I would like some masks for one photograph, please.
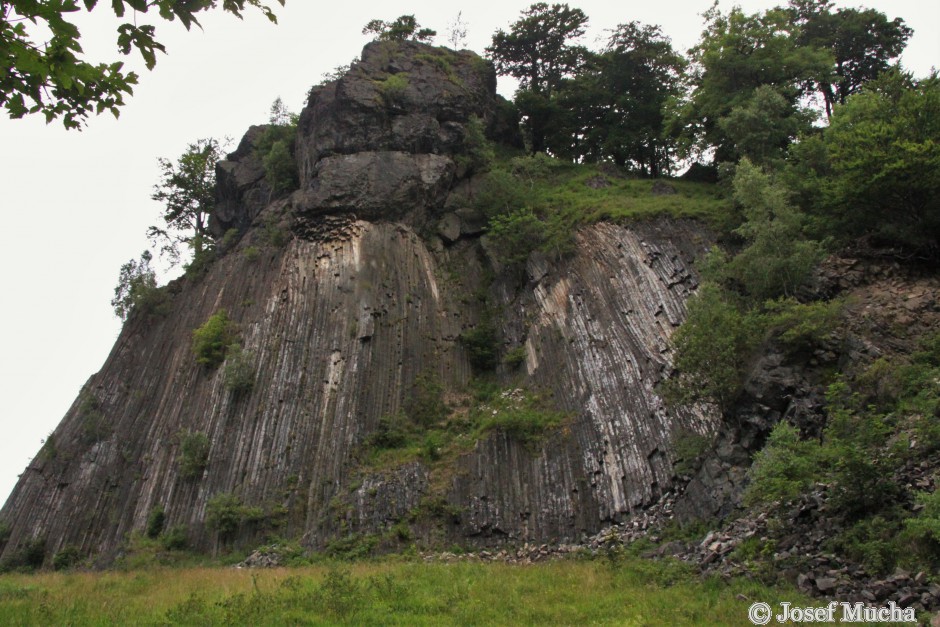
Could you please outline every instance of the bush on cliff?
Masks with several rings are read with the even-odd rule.
[[[193,341],[192,350],[198,363],[209,368],[217,368],[225,359],[228,351],[237,341],[236,325],[228,316],[227,312],[223,309],[210,316],[204,324],[192,332]]]

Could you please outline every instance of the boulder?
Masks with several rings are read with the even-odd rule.
[[[415,210],[438,208],[442,206],[453,178],[455,167],[453,160],[447,157],[433,154],[414,154],[392,151],[377,152],[359,152],[354,154],[325,157],[318,162],[314,177],[307,189],[295,194],[293,198],[294,207],[300,214],[339,213],[354,213],[359,219],[396,219]]]
[[[216,207],[210,217],[209,228],[213,236],[220,237],[231,228],[245,229],[273,198],[272,190],[265,179],[265,174],[262,162],[255,152],[255,144],[269,127],[265,125],[256,125],[250,127],[234,152],[229,154],[226,160],[216,163]]]
[[[453,154],[463,150],[467,122],[474,116],[483,120],[487,128],[495,123],[496,96],[495,72],[492,65],[470,51],[457,52],[416,42],[377,41],[366,45],[359,60],[338,80],[313,88],[299,122],[298,156],[302,189],[308,187],[319,173],[317,163],[327,156],[365,152],[393,151],[415,153]]]

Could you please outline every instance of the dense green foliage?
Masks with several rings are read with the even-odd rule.
[[[897,473],[907,465],[929,459],[940,447],[940,429],[935,425],[940,412],[940,348],[937,334],[925,340],[924,350],[907,359],[899,358],[893,363],[878,360],[863,374],[852,380],[842,379],[828,387],[828,423],[820,439],[803,439],[795,428],[784,422],[776,425],[764,450],[759,453],[750,472],[751,481],[745,499],[752,504],[793,500],[814,486],[826,486],[833,512],[848,522],[846,530],[832,541],[832,547],[879,573],[889,572],[898,565],[914,569],[933,569],[940,563],[940,514],[938,493],[913,493],[897,480]],[[922,504],[920,511],[909,507],[915,499]]]
[[[209,499],[206,508],[206,524],[208,528],[214,530],[222,540],[229,540],[243,525],[259,521],[265,517],[262,508],[246,506],[238,496],[230,493],[218,493]]]
[[[152,256],[149,251],[143,251],[139,261],[131,259],[121,267],[118,284],[115,288],[111,305],[116,316],[125,321],[133,311],[143,311],[148,314],[157,311],[164,300],[164,294],[158,289],[155,271],[151,268],[150,263]]]
[[[419,563],[415,561],[364,562],[347,566],[332,564],[285,569],[188,568],[139,570],[130,572],[53,573],[36,576],[6,575],[0,579],[0,621],[4,624],[121,624],[278,625],[291,624],[332,625],[388,625],[391,617],[400,624],[425,625],[505,624],[507,620],[520,624],[579,624],[736,625],[746,620],[748,606],[757,598],[774,604],[784,600],[808,606],[812,603],[791,589],[770,588],[750,580],[700,580],[673,560],[654,561],[625,557],[613,563],[603,560],[570,560],[524,566],[470,563]]]
[[[227,312],[223,309],[210,316],[204,324],[192,332],[193,341],[192,350],[198,363],[209,368],[214,368],[220,365],[225,359],[229,349],[237,343],[237,328],[235,324],[228,316]]]
[[[261,136],[254,144],[254,152],[261,160],[265,173],[265,178],[276,198],[297,189],[299,185],[299,174],[294,154],[297,127],[299,116],[289,111],[281,99],[277,98],[272,104],[268,124]]]
[[[108,111],[117,117],[125,95],[131,95],[139,77],[134,73],[123,70],[123,62],[93,64],[84,60],[79,29],[70,15],[83,10],[90,12],[98,6],[98,0],[9,0],[0,4],[0,103],[12,118],[20,118],[28,114],[42,114],[48,122],[61,117],[65,128],[79,128],[90,114]],[[197,13],[218,7],[219,1],[181,2],[174,0],[111,0],[111,9],[117,18],[124,18],[129,8],[134,19],[117,27],[117,49],[125,56],[135,50],[140,53],[148,69],[155,67],[157,52],[165,52],[165,48],[155,37],[155,26],[145,23],[138,25],[137,13],[147,13],[153,8],[162,20],[172,21],[177,19],[188,29],[199,25]],[[240,18],[246,6],[259,8],[273,23],[277,20],[270,8],[259,0],[223,0],[221,9]],[[285,0],[276,0],[283,6]]]
[[[385,41],[401,41],[410,40],[422,42],[429,42],[438,34],[434,30],[427,28],[422,28],[413,15],[403,15],[391,22],[376,19],[370,20],[362,30],[363,35],[373,35],[376,40]]]
[[[177,435],[180,453],[177,459],[181,476],[186,479],[199,479],[207,466],[211,445],[210,440],[205,433],[183,429]]]
[[[236,398],[248,395],[254,387],[256,375],[253,353],[243,350],[240,344],[231,344],[226,352],[224,367],[224,380],[225,386]]]
[[[215,205],[215,165],[223,156],[223,149],[215,139],[210,138],[198,140],[189,145],[176,162],[164,158],[158,159],[161,170],[161,181],[155,185],[152,199],[164,205],[165,209],[161,217],[163,227],[151,226],[148,230],[148,236],[166,253],[174,260],[179,258],[179,245],[184,244],[191,248],[196,259],[209,247],[208,219]]]
[[[940,115],[940,81],[935,74],[918,82],[903,74],[893,73],[884,76],[836,108],[830,125],[817,140],[820,154],[812,155],[813,145],[804,150],[820,200],[814,205],[817,211],[842,238],[871,234],[924,255],[936,255],[940,230]]]

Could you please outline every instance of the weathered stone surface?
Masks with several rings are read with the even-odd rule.
[[[295,194],[292,202],[299,213],[354,213],[358,218],[373,219],[397,219],[417,210],[435,209],[442,206],[453,178],[455,166],[451,158],[433,154],[411,154],[403,152],[361,152],[353,154],[326,157],[317,164],[317,175],[307,189]]]
[[[460,238],[461,232],[461,222],[459,217],[454,213],[447,213],[438,221],[437,230],[438,234],[445,240],[449,242],[453,242]]]
[[[475,115],[488,124],[493,120],[496,103],[495,72],[491,65],[470,51],[457,52],[414,42],[371,42],[362,51],[361,59],[340,79],[313,89],[300,119],[298,152],[302,188],[306,188],[317,175],[317,161],[330,155],[380,151],[445,154],[462,151],[467,121]]]
[[[265,131],[267,125],[251,126],[240,142],[237,149],[216,165],[216,207],[209,221],[210,232],[216,237],[221,237],[228,229],[235,228],[244,230],[273,198],[272,190],[265,179],[264,168],[260,158],[255,154],[254,145]]]
[[[316,240],[293,239],[282,251],[263,248],[259,259],[246,259],[239,248],[261,243],[254,231],[199,279],[177,282],[167,318],[134,317],[127,323],[103,369],[87,383],[110,430],[96,443],[84,436],[81,403],[77,401],[55,432],[56,454],[41,453],[26,471],[0,515],[13,526],[6,553],[30,537],[46,537],[48,557],[69,544],[106,562],[117,554],[128,531],[142,530],[153,506],[165,507],[168,525],[186,524],[194,547],[211,548],[215,537],[205,526],[206,502],[218,493],[236,493],[245,503],[271,511],[286,509],[280,532],[316,548],[350,530],[380,534],[422,501],[427,471],[420,463],[360,478],[354,454],[382,417],[399,411],[419,372],[433,372],[449,391],[462,390],[472,374],[465,350],[457,340],[462,330],[477,324],[480,314],[467,296],[484,287],[478,241],[462,239],[434,255],[410,229],[399,224],[358,222],[335,225],[330,232],[304,227]],[[548,394],[572,417],[568,425],[534,450],[498,432],[480,441],[471,453],[455,461],[452,483],[443,485],[443,494],[457,516],[445,530],[451,541],[497,544],[510,539],[537,541],[579,537],[656,500],[672,483],[669,443],[675,429],[713,430],[716,417],[693,412],[667,413],[654,389],[669,361],[667,339],[684,316],[684,300],[696,284],[687,264],[691,254],[702,250],[693,227],[677,222],[655,227],[593,226],[579,235],[579,254],[551,268],[539,284],[513,288],[499,281],[490,288],[506,313],[500,324],[506,345],[524,343],[527,353],[524,385]],[[223,370],[207,371],[195,363],[190,349],[191,331],[222,307],[239,323],[242,343],[257,369],[253,393],[238,399],[225,389]],[[208,465],[199,479],[179,475],[179,430],[205,432],[211,443]],[[247,525],[234,541],[250,545],[260,531]],[[441,265],[461,268],[459,281],[442,280]],[[499,374],[517,386],[518,371]]]

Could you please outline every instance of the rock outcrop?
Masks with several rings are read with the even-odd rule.
[[[144,531],[151,511],[162,507],[167,527],[183,526],[191,546],[208,550],[221,541],[250,545],[272,530],[319,549],[338,539],[386,535],[394,525],[409,524],[426,540],[483,545],[580,539],[655,502],[675,484],[673,441],[679,432],[714,434],[719,418],[706,407],[667,410],[656,387],[670,367],[669,337],[685,317],[685,302],[697,285],[690,263],[709,245],[698,224],[664,219],[632,226],[598,224],[579,231],[575,254],[561,260],[533,254],[525,276],[497,274],[481,240],[481,216],[451,198],[469,187],[464,145],[474,125],[490,126],[496,106],[493,68],[471,53],[457,53],[413,43],[374,43],[343,78],[313,90],[300,122],[296,144],[302,187],[289,198],[268,202],[251,151],[253,129],[228,161],[219,165],[222,199],[216,231],[249,225],[240,240],[203,274],[180,279],[167,288],[166,315],[138,312],[128,320],[110,355],[27,470],[0,514],[11,530],[1,554],[8,557],[30,541],[44,541],[47,559],[67,546],[108,563],[120,553],[129,533]],[[420,458],[377,469],[364,462],[363,451],[384,418],[402,411],[421,376],[439,381],[452,408],[467,402],[474,373],[464,335],[487,321],[495,327],[496,351],[522,356],[489,375],[501,387],[535,390],[567,417],[562,426],[528,443],[499,430],[485,432],[452,458],[433,464]],[[206,369],[192,355],[192,331],[221,309],[233,320],[255,383],[249,392],[234,393],[226,384],[226,368]],[[210,501],[222,493],[247,510],[238,532],[222,539],[206,525]],[[186,434],[204,434],[210,447],[194,472],[181,473]]]

